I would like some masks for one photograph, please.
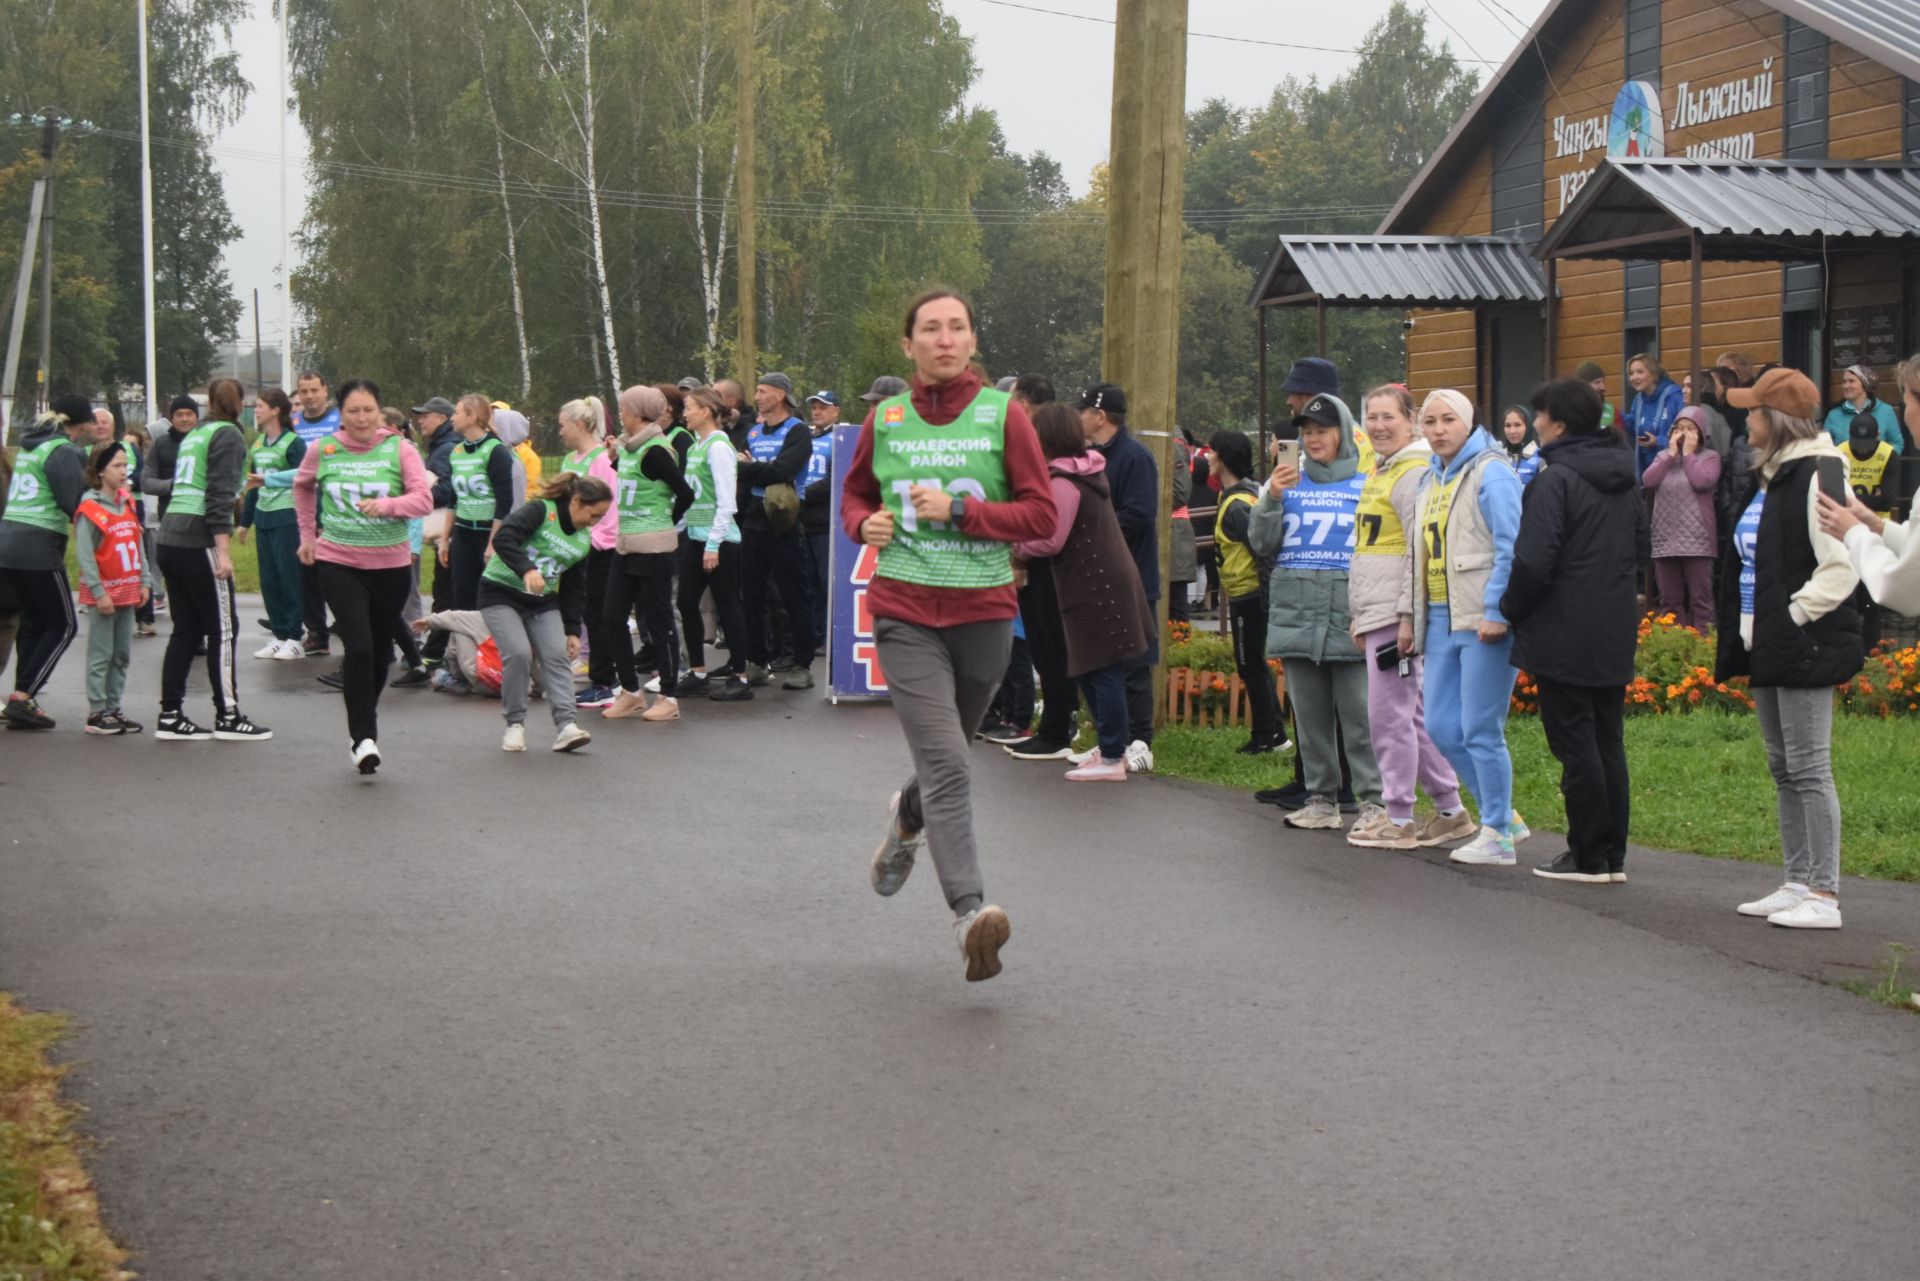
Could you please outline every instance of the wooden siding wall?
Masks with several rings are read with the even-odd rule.
[[[1696,90],[1754,76],[1772,58],[1773,104],[1768,108],[1666,133],[1667,155],[1683,155],[1688,146],[1753,134],[1752,158],[1777,159],[1782,156],[1785,112],[1784,19],[1763,0],[1665,0],[1662,16],[1662,104],[1670,123],[1682,81]],[[1583,155],[1558,156],[1553,122],[1606,118],[1624,77],[1626,0],[1601,0],[1548,51],[1549,85],[1545,115],[1544,222],[1549,228],[1562,210],[1561,184],[1592,168],[1605,154],[1605,143]],[[1708,263],[1703,272],[1701,360],[1708,364],[1728,350],[1743,350],[1758,362],[1780,359],[1782,268],[1770,263]],[[1830,56],[1830,152],[1836,159],[1898,159],[1901,153],[1901,78],[1852,49],[1833,44]],[[1601,364],[1614,397],[1624,396],[1623,269],[1617,262],[1562,262],[1556,362],[1562,372],[1587,359]],[[1417,395],[1438,385],[1473,389],[1476,363],[1472,314],[1463,312],[1418,312],[1408,342],[1409,380]],[[1492,144],[1483,141],[1455,183],[1410,232],[1438,235],[1490,234],[1492,226]],[[1663,264],[1660,318],[1662,357],[1676,378],[1691,362],[1690,267],[1682,262]],[[1898,298],[1899,259],[1892,258],[1854,264],[1834,272],[1832,296],[1835,308]]]

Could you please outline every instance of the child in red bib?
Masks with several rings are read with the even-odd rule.
[[[129,464],[123,447],[117,440],[95,447],[85,475],[90,491],[77,508],[75,518],[75,551],[80,574],[79,603],[93,607],[89,625],[86,685],[90,708],[85,730],[90,734],[115,735],[140,732],[143,726],[124,717],[121,706],[137,608],[150,600],[154,579],[143,555],[140,519],[125,484]]]

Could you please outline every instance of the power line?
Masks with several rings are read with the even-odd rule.
[[[1264,47],[1358,56],[1366,51],[1356,48],[1336,47],[1208,33],[1189,30],[1189,38]],[[977,0],[984,4],[1111,26],[1115,25],[1116,19],[1055,9],[1009,0]],[[1472,59],[1494,67],[1500,64],[1476,57]]]

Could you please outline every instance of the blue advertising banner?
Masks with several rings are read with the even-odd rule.
[[[876,571],[878,550],[860,545],[847,536],[839,519],[844,485],[862,426],[842,423],[833,429],[831,484],[831,552],[829,572],[828,648],[829,660],[828,696],[831,702],[887,698],[889,694],[873,638],[873,619],[867,608],[867,588]]]

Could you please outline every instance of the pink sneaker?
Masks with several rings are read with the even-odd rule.
[[[1124,758],[1108,761],[1097,755],[1068,772],[1064,776],[1071,781],[1114,782],[1125,782],[1129,772]]]

